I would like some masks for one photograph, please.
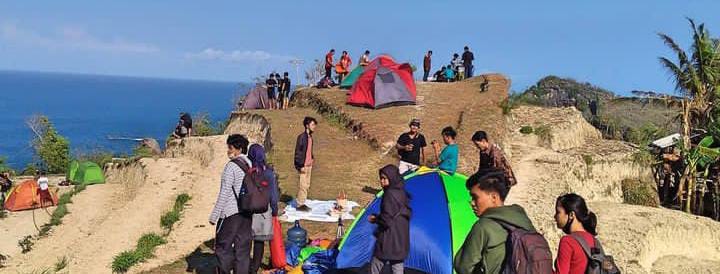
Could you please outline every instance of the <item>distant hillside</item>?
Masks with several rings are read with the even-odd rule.
[[[574,106],[583,113],[583,117],[602,132],[604,137],[637,143],[641,143],[647,139],[678,131],[679,123],[675,118],[679,111],[677,107],[661,99],[644,97],[621,97],[610,91],[593,85],[589,83],[582,83],[572,79],[553,76],[546,76],[517,97],[521,101],[529,104],[553,107]],[[590,106],[594,100],[597,105],[597,116],[592,115]]]

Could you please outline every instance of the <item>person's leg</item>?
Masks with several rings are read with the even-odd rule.
[[[230,273],[230,272],[234,265],[234,254],[232,246],[237,229],[237,223],[233,215],[230,217],[218,220],[216,227],[215,246],[215,255],[218,261],[219,273]]]
[[[384,262],[377,258],[378,257],[373,257],[370,266],[371,274],[380,274],[384,266]]]
[[[248,273],[250,269],[250,253],[252,237],[252,217],[240,214],[237,214],[237,228],[233,243],[234,245],[234,269],[236,274]]]
[[[342,74],[338,74],[338,84],[342,83],[343,77],[344,77],[344,73],[340,73]]]
[[[257,273],[257,272],[261,266],[264,253],[264,241],[253,240],[253,254],[251,263],[250,272],[251,274]]]
[[[404,262],[402,261],[392,261],[391,264],[392,273],[395,274],[403,274],[404,272]]]
[[[329,78],[330,80],[331,78],[331,68],[326,68],[325,71],[325,77]]]
[[[297,206],[299,207],[305,204],[307,198],[307,194],[310,182],[310,172],[311,168],[307,167],[303,173],[302,170],[299,174],[298,187],[298,193],[296,197]]]
[[[429,71],[425,70],[424,71],[423,78],[422,78],[424,82],[426,82],[429,74]]]

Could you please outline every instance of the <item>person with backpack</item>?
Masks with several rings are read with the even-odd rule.
[[[9,172],[4,172],[0,174],[0,210],[4,210],[4,203],[6,195],[6,194],[12,187],[13,183],[11,179],[9,178],[11,177]]]
[[[484,131],[476,131],[473,135],[471,139],[474,144],[479,151],[479,165],[478,170],[489,169],[495,169],[502,170],[504,173],[509,187],[513,187],[517,182],[513,171],[506,157],[502,150],[497,144],[491,143],[488,139],[487,133]]]
[[[247,168],[253,165],[246,155],[249,142],[245,136],[238,134],[233,134],[227,137],[227,155],[230,160],[225,166],[222,175],[220,189],[216,202],[209,218],[209,224],[216,226],[215,245],[215,252],[218,262],[218,273],[231,273],[231,269],[236,273],[248,273],[250,265],[250,251],[252,235],[252,214],[241,210],[237,197],[246,194],[247,188],[244,184]]]
[[[566,235],[560,239],[559,247],[555,264],[554,274],[614,273],[619,273],[610,256],[606,256],[602,247],[596,237],[597,216],[589,210],[584,199],[580,196],[574,193],[570,193],[559,196],[556,201],[555,212],[554,217],[557,225]],[[602,269],[602,265],[609,265],[608,269]]]
[[[404,187],[405,183],[397,167],[391,164],[379,169],[379,175],[380,183],[384,193],[382,197],[379,214],[370,214],[368,221],[377,225],[375,233],[376,240],[370,268],[372,274],[380,274],[385,264],[390,264],[393,274],[400,274],[404,273],[404,260],[408,257],[410,246],[410,226],[411,210],[409,206],[409,196]]]
[[[455,256],[453,265],[455,270],[458,274],[489,273],[523,273],[546,274],[552,273],[552,257],[546,240],[537,232],[524,209],[518,205],[505,205],[504,202],[509,190],[505,181],[505,177],[501,171],[493,170],[483,170],[469,177],[466,182],[466,187],[471,195],[471,206],[478,219],[467,236],[462,246]],[[524,253],[524,250],[533,250],[532,254]]]
[[[313,117],[305,117],[303,121],[304,128],[304,132],[298,135],[295,150],[294,163],[296,170],[298,170],[299,177],[298,184],[298,193],[296,197],[296,210],[308,212],[312,210],[305,204],[309,187],[311,182],[311,177],[314,161],[313,148],[314,150],[314,139],[312,135],[314,133],[317,122]]]
[[[272,218],[278,216],[278,209],[279,191],[275,174],[274,169],[266,164],[266,156],[264,148],[258,144],[253,144],[249,147],[248,157],[252,164],[253,169],[259,174],[261,174],[268,183],[268,187],[270,198],[269,206],[267,211],[259,214],[252,215],[252,225],[253,245],[252,258],[250,266],[250,273],[257,273],[260,267],[264,253],[265,241],[269,242],[273,237],[273,227]]]

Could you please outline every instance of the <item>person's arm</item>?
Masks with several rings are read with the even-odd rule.
[[[237,167],[235,163],[228,163],[225,167],[221,179],[221,185],[219,193],[213,209],[209,218],[209,222],[214,225],[219,219],[223,209],[228,202],[234,201],[235,197],[232,191],[232,184],[234,180],[234,175],[232,165],[234,165]]]
[[[569,241],[569,237],[562,237],[560,241],[558,251],[557,258],[555,264],[555,270],[552,272],[555,274],[569,274],[572,255],[572,251],[573,249]]]
[[[441,154],[439,150],[439,144],[435,143],[432,143],[433,151],[434,151],[435,161],[434,165],[438,166],[441,162],[440,156]]]
[[[475,270],[483,267],[482,262],[483,261],[482,252],[487,240],[478,221],[474,224],[472,229],[466,238],[462,246],[456,255],[453,264],[455,271],[459,274],[465,274],[482,273]]]

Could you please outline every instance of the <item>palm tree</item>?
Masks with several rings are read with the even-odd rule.
[[[683,151],[685,155],[691,148],[690,136],[692,128],[705,128],[714,121],[715,111],[715,102],[718,97],[718,91],[720,91],[720,41],[711,38],[709,33],[705,28],[704,23],[697,26],[693,20],[688,18],[693,34],[693,41],[690,56],[669,36],[661,33],[658,34],[665,44],[672,49],[677,56],[678,62],[676,63],[666,57],[660,57],[661,64],[668,70],[675,82],[677,90],[683,98],[681,102],[682,109],[683,141]],[[684,171],[678,191],[678,197],[682,203],[683,186],[687,188],[687,197],[684,210],[691,212],[692,193],[695,185],[695,171],[690,168],[694,165],[687,165]]]

